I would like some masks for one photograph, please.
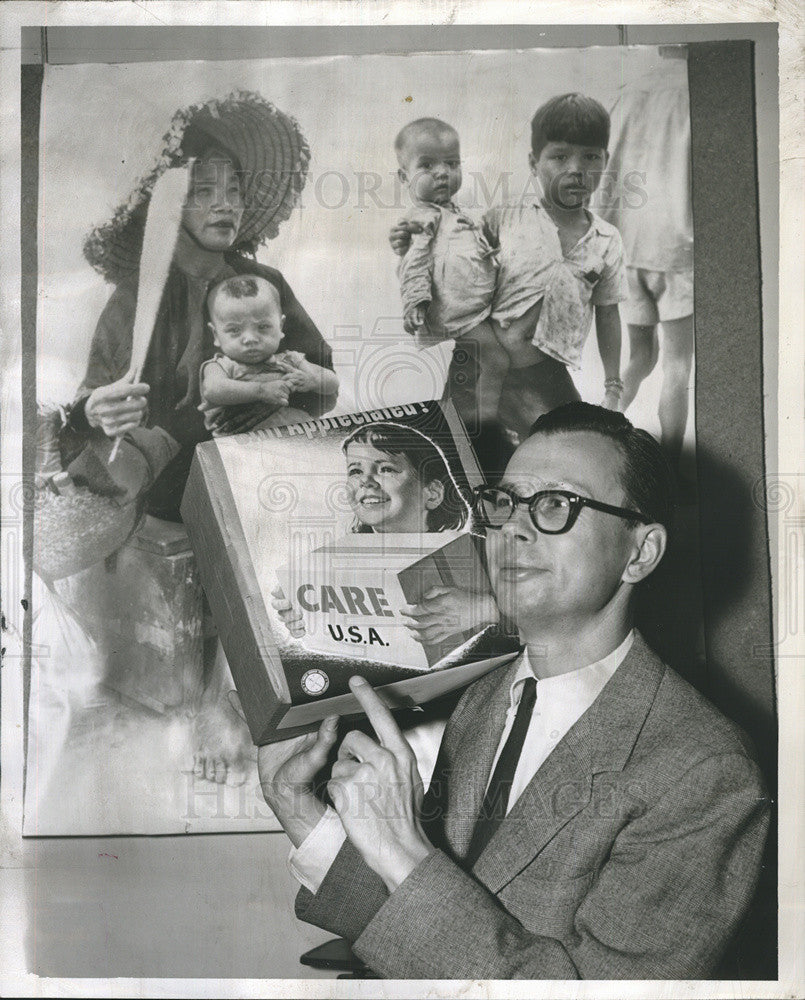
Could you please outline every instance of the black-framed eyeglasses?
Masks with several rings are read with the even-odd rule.
[[[489,528],[500,528],[513,517],[518,505],[527,506],[533,526],[543,534],[559,534],[570,531],[584,506],[612,515],[646,524],[651,523],[651,519],[636,511],[607,504],[564,490],[544,490],[527,497],[521,497],[512,490],[504,487],[479,486],[472,489],[474,511],[483,526]]]

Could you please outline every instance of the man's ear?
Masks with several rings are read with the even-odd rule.
[[[429,482],[424,488],[425,502],[426,509],[431,510],[436,510],[444,500],[445,492],[444,484],[440,480],[436,479]]]
[[[533,150],[529,151],[528,160],[530,170],[532,174],[536,173],[538,157],[535,157]]]
[[[206,324],[212,334],[214,346],[220,348],[220,344],[216,333],[215,328],[212,322],[208,321]]]
[[[402,168],[398,168],[397,174],[398,178],[403,185],[407,185],[408,179],[406,171]]]
[[[665,527],[657,522],[646,525],[639,525],[635,530],[635,543],[629,560],[622,575],[622,581],[631,584],[637,584],[650,575],[657,567],[664,555],[667,544],[667,532]]]
[[[281,314],[279,325],[279,327],[280,331],[284,333],[284,328],[286,317],[284,314]]]

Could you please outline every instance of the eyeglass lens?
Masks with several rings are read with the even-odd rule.
[[[565,526],[571,514],[572,504],[568,498],[558,493],[544,492],[530,506],[531,517],[539,529],[549,532],[559,531]],[[498,527],[506,523],[514,514],[515,500],[512,495],[502,490],[492,489],[482,493],[483,514],[491,526]]]

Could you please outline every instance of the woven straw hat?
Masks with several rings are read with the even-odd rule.
[[[138,270],[148,203],[155,182],[169,167],[177,165],[196,152],[194,148],[207,143],[222,147],[235,157],[242,188],[244,210],[239,231],[230,249],[253,253],[258,246],[277,235],[279,224],[288,219],[305,184],[310,154],[308,145],[295,119],[283,113],[258,93],[237,89],[222,99],[211,99],[177,111],[163,140],[163,147],[152,169],[139,180],[128,200],[118,207],[109,221],[93,228],[84,243],[84,254],[89,263],[108,281],[116,283]]]

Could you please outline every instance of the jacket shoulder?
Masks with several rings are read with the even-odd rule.
[[[669,666],[664,665],[664,671],[652,706],[635,747],[635,759],[650,756],[656,761],[660,756],[667,761],[671,770],[678,775],[681,767],[686,770],[709,758],[733,756],[746,758],[754,763],[755,753],[751,741],[739,726],[728,718],[698,690]]]

